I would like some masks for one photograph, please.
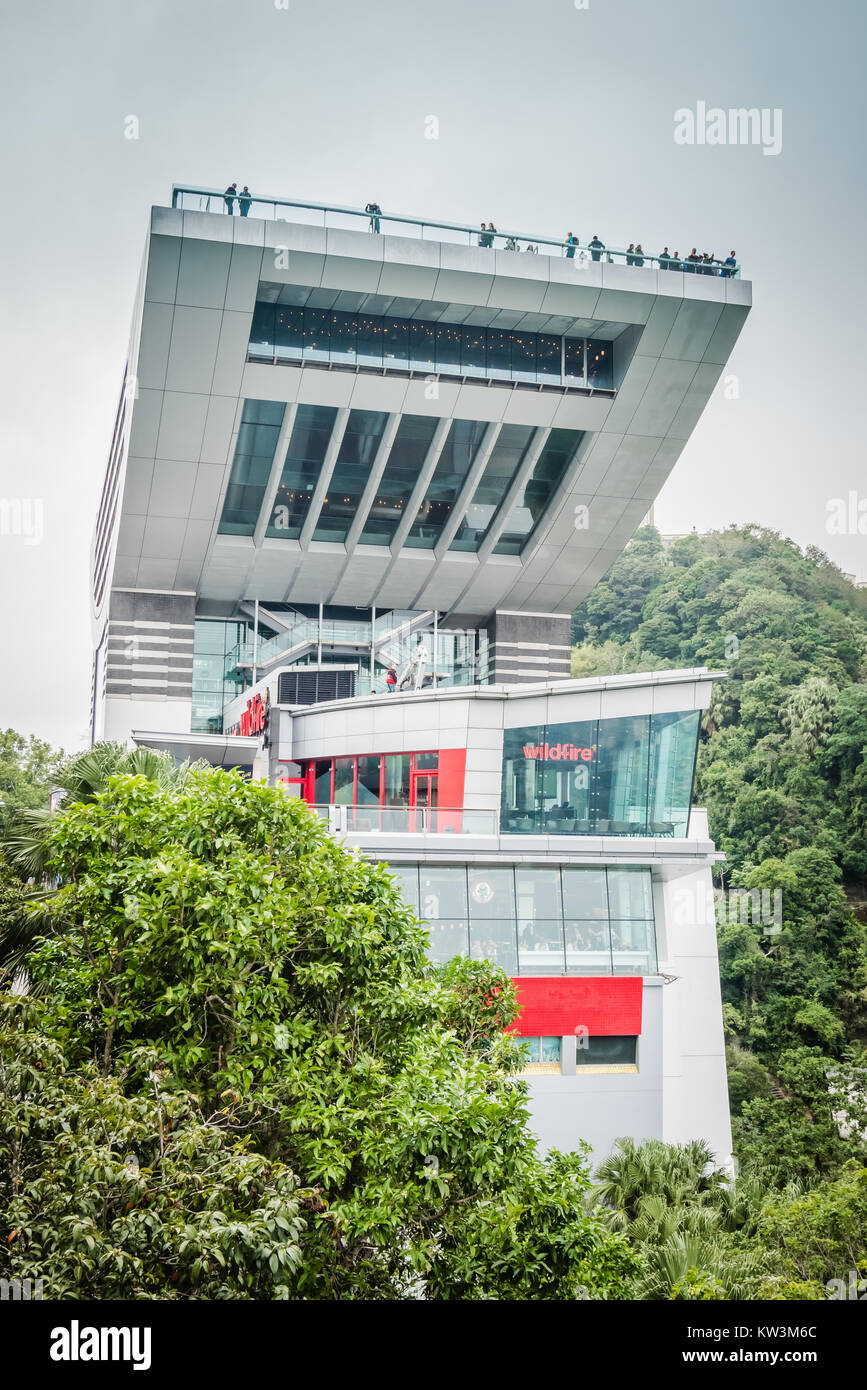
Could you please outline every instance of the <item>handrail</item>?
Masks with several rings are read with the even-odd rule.
[[[327,226],[328,214],[366,220],[372,230],[379,231],[382,223],[394,223],[419,229],[422,240],[426,229],[456,232],[468,237],[470,243],[484,235],[487,249],[518,249],[517,243],[524,242],[537,248],[541,245],[555,247],[561,255],[584,253],[585,259],[576,262],[583,267],[587,264],[586,253],[611,261],[615,258],[634,264],[636,252],[603,245],[593,249],[590,244],[511,230],[493,229],[402,214],[380,212],[372,214],[363,209],[326,203],[250,194],[249,209],[265,206],[273,208],[273,220],[288,220],[278,218],[277,207],[283,207],[323,213],[323,226]],[[183,195],[208,200],[204,209],[185,209],[211,212],[210,199],[218,200],[214,211],[224,212],[225,190],[181,184],[172,184],[172,208],[183,207]],[[718,259],[688,263],[688,258],[681,256],[676,262],[677,268],[692,273],[709,273],[728,278],[740,276],[741,264],[729,265]],[[641,251],[638,255],[642,264],[659,267],[662,259],[674,263],[674,256],[663,257]],[[515,242],[515,247],[507,247],[502,243]],[[240,195],[236,191],[233,201],[239,201]]]

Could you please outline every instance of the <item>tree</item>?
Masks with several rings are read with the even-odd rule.
[[[229,1140],[246,1139],[248,1155],[285,1167],[309,1199],[297,1238],[301,1260],[279,1272],[292,1296],[308,1298],[457,1297],[617,1297],[638,1265],[625,1240],[585,1207],[586,1163],[578,1156],[540,1158],[528,1125],[525,1084],[514,1076],[520,1049],[493,1035],[514,1019],[514,987],[497,967],[473,964],[439,976],[427,966],[427,939],[384,869],[367,863],[331,839],[302,803],[287,801],[276,789],[213,770],[191,772],[180,787],[163,787],[141,776],[111,777],[106,790],[65,810],[51,830],[48,862],[63,884],[51,903],[55,931],[37,942],[27,961],[34,984],[46,990],[42,1028],[60,1046],[71,1076],[119,1085],[127,1102],[152,1105],[154,1072],[163,1096],[191,1096]]]
[[[13,817],[23,810],[34,810],[47,806],[50,792],[62,754],[54,751],[48,743],[32,736],[23,736],[11,729],[0,731],[0,837]]]

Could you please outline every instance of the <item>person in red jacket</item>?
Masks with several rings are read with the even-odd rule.
[[[393,667],[388,670],[386,677],[386,686],[389,693],[394,693],[397,685],[397,676],[395,668]]]

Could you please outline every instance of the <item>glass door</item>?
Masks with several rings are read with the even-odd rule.
[[[410,821],[410,829],[417,832],[436,829],[435,809],[437,805],[437,788],[438,778],[436,773],[424,772],[414,773],[411,782]]]

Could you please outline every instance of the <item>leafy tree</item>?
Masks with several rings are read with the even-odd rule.
[[[10,728],[0,732],[0,836],[18,811],[38,809],[47,806],[50,792],[62,754],[54,751],[49,744],[35,737],[21,735]]]
[[[286,1168],[305,1197],[303,1226],[286,1241],[301,1253],[275,1272],[294,1298],[458,1297],[618,1297],[638,1265],[623,1238],[584,1205],[589,1179],[581,1155],[539,1157],[528,1124],[525,1084],[513,1075],[521,1053],[512,1039],[495,1036],[514,1019],[514,987],[499,969],[473,962],[438,975],[427,966],[426,935],[401,900],[390,876],[332,840],[302,803],[287,801],[274,789],[211,770],[190,772],[179,787],[164,787],[139,775],[111,777],[106,790],[66,808],[49,833],[49,865],[63,885],[50,904],[54,929],[35,944],[27,963],[35,986],[46,989],[41,1030],[58,1045],[74,1083],[117,1085],[130,1105],[153,1105],[153,1074],[163,1097],[196,1097],[203,1116],[231,1141],[245,1139],[247,1157]],[[253,1284],[251,1297],[271,1297],[265,1284]],[[214,1271],[200,1265],[204,1288]]]

